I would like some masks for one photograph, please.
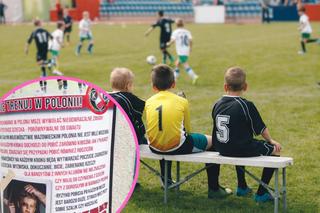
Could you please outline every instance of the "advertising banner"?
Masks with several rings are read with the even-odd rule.
[[[56,80],[47,80],[48,88],[46,93],[33,89],[38,85],[32,84],[15,92],[4,100],[0,105],[0,171],[2,179],[1,184],[1,212],[23,212],[28,208],[32,212],[44,213],[75,212],[112,212],[112,192],[113,150],[116,107],[106,96],[95,89],[84,85],[80,85],[76,82],[68,82],[68,94],[63,94],[58,88]]]

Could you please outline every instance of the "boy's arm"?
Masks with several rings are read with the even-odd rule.
[[[57,37],[57,41],[60,46],[63,47],[64,47],[63,40],[63,33],[61,33],[60,36]]]
[[[153,31],[155,27],[160,26],[160,24],[158,20],[156,23],[151,25],[149,29],[148,27],[148,29],[145,33],[144,35],[147,36]]]
[[[40,201],[43,205],[46,205],[46,195],[42,193],[31,185],[29,185],[31,184],[27,185],[24,187],[25,191],[36,196]]]
[[[175,31],[174,31],[171,36],[170,41],[166,43],[167,47],[168,47],[173,43],[174,43],[176,39],[176,35]]]
[[[53,40],[53,38],[52,34],[47,31],[46,30],[47,36],[50,40]]]
[[[79,30],[83,31],[87,31],[87,29],[88,28],[84,27],[84,23],[85,22],[81,21],[79,23]]]
[[[68,27],[72,26],[73,22],[71,15],[70,18],[70,22],[65,26]]]
[[[57,39],[58,44],[62,47],[64,47],[63,41],[63,37],[61,37]]]
[[[298,31],[299,30],[300,31],[306,26],[306,22],[307,22],[305,19],[305,17],[301,17],[299,23]]]
[[[268,128],[265,128],[261,135],[262,135],[262,136],[265,140],[271,144],[273,144],[275,146],[275,150],[276,152],[280,152],[281,148],[281,144],[276,141],[272,139],[270,134]]]
[[[186,102],[184,114],[184,126],[187,133],[191,133],[191,126],[190,117],[189,104],[187,100],[186,101]]]
[[[169,47],[170,45],[171,47],[172,42],[173,44],[175,40],[172,38],[171,39],[171,40],[165,44]]]
[[[298,27],[299,31],[303,31],[301,30],[307,25],[304,23],[300,23],[299,28]]]
[[[147,36],[154,30],[154,27],[152,26],[149,28],[148,29],[145,33],[144,35]]]
[[[25,54],[28,54],[29,49],[29,45],[31,44],[34,37],[33,33],[34,34],[33,32],[32,32],[25,45],[25,49],[24,50]]]
[[[193,43],[192,39],[189,40],[190,52],[192,51],[192,47]]]
[[[259,112],[253,103],[249,101],[245,102],[243,100],[243,103],[245,103],[245,109],[247,109],[247,113],[248,117],[247,118],[250,123],[250,125],[254,134],[255,135],[257,136],[262,134],[266,128],[266,126]]]

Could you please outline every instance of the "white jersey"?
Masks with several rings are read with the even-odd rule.
[[[49,42],[49,49],[52,50],[59,51],[61,49],[61,45],[63,42],[63,34],[64,34],[62,30],[61,29],[57,29],[51,34],[53,38]]]
[[[91,20],[89,19],[82,19],[79,23],[79,36],[82,37],[87,37],[89,35],[91,37],[92,37],[91,26]]]
[[[303,14],[302,16],[301,14],[299,21],[300,25],[301,25],[305,26],[301,29],[301,33],[310,33],[308,34],[312,33],[312,29],[309,21],[309,17],[307,15]]]
[[[177,55],[182,56],[189,56],[190,52],[190,41],[192,40],[192,36],[190,32],[190,31],[187,30],[182,28],[178,28],[172,33],[171,40],[172,38],[175,42]]]

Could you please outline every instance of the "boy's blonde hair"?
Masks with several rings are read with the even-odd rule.
[[[239,67],[230,67],[225,73],[224,79],[225,77],[225,82],[228,87],[231,91],[239,91],[243,90],[246,83],[246,73]]]
[[[112,89],[118,90],[121,91],[128,91],[128,87],[133,83],[134,75],[132,71],[127,68],[122,67],[118,67],[113,69],[110,75],[110,82]]]
[[[178,27],[184,27],[184,21],[180,18],[179,17],[176,21],[177,28]]]

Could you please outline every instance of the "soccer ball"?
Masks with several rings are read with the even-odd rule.
[[[156,57],[152,55],[149,55],[146,59],[147,63],[151,65],[154,65],[156,62]]]

